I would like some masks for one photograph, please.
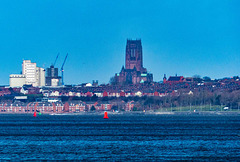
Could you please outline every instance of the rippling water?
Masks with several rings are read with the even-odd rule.
[[[110,115],[108,119],[103,119],[102,115],[71,115],[60,116],[42,115],[35,118],[30,115],[0,115],[0,160],[81,160],[100,161],[105,160],[116,161],[140,161],[181,160],[198,160],[203,161],[210,160],[214,161],[231,160],[236,161],[240,159],[240,116],[212,116],[190,115],[191,116],[177,115]]]

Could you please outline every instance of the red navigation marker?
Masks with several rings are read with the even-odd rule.
[[[108,119],[109,118],[107,112],[104,112],[104,119]]]
[[[37,115],[35,111],[33,116],[36,117],[37,117]]]

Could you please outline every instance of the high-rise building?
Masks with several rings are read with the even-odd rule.
[[[125,84],[134,84],[148,82],[148,83],[153,81],[153,75],[147,72],[147,69],[143,67],[143,60],[142,47],[141,40],[127,40],[126,50],[125,63],[125,69],[123,66],[120,73],[115,74],[115,81],[116,83]]]
[[[37,69],[36,72],[36,80],[37,86],[45,86],[45,69],[39,67],[35,68]]]
[[[23,60],[22,67],[22,74],[12,74],[9,76],[10,82],[10,87],[20,87],[24,85],[24,84],[28,85],[37,86],[45,86],[45,70],[42,68],[36,66],[36,63],[32,63],[31,60]]]
[[[61,82],[61,78],[62,77],[58,76],[58,68],[55,68],[52,64],[49,69],[48,67],[47,69],[46,82],[46,86],[58,86],[62,85]]]
[[[22,67],[22,74],[25,75],[26,78],[25,83],[26,84],[32,85],[31,84],[34,86],[38,86],[37,81],[37,77],[36,72],[37,70],[36,63],[32,63],[31,60],[23,60]]]

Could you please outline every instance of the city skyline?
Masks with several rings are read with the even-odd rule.
[[[0,39],[1,43],[0,47],[3,61],[0,65],[1,74],[0,81],[0,85],[9,85],[9,74],[20,74],[21,65],[22,59],[27,59],[37,63],[38,67],[48,68],[54,61],[58,53],[61,53],[56,65],[60,69],[62,63],[66,54],[69,53],[69,57],[65,65],[65,84],[77,84],[94,80],[99,80],[100,83],[108,83],[112,75],[119,71],[119,68],[124,65],[126,40],[141,38],[143,50],[144,65],[150,72],[154,74],[154,81],[161,81],[164,73],[168,76],[177,74],[185,76],[192,76],[196,74],[213,78],[231,77],[239,74],[240,32],[238,28],[240,24],[239,17],[240,12],[238,8],[240,1],[185,1],[175,1],[171,2],[165,1],[152,2],[136,1],[117,1],[113,2],[109,1],[73,1],[69,2],[63,1],[36,1],[32,2],[22,1],[14,1],[15,3],[5,1],[1,2],[0,12],[2,25],[0,26],[1,34]]]

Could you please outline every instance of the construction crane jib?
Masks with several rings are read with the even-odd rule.
[[[55,65],[59,56],[59,52],[58,54],[53,65],[55,68]]]
[[[63,76],[64,71],[64,67],[66,60],[68,56],[68,52],[65,58],[61,68],[62,76],[62,85],[64,85],[64,74]]]

